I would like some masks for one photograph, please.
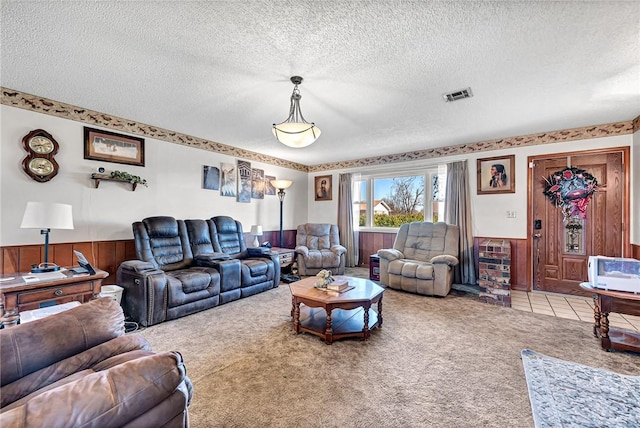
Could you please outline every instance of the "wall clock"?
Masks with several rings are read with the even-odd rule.
[[[25,172],[34,180],[40,182],[47,182],[57,175],[59,166],[54,157],[59,148],[59,145],[52,135],[42,129],[38,129],[28,133],[22,140],[25,149],[28,153],[27,157],[23,160],[22,165]]]

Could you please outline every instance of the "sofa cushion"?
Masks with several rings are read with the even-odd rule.
[[[399,260],[395,260],[389,263],[388,273],[391,275],[398,275],[409,278],[415,278],[425,280],[433,279],[433,265],[430,263],[426,263],[414,260],[401,259]]]
[[[308,255],[305,259],[305,263],[307,267],[312,268],[328,268],[335,267],[340,264],[340,255],[328,249],[322,250],[309,250]]]
[[[0,419],[2,426],[73,426],[94,427],[123,426],[133,418],[145,413],[180,390],[180,385],[187,380],[181,356],[177,353],[167,352],[144,356],[131,360],[107,370],[96,372],[89,372],[80,378],[32,398],[29,402],[2,413]],[[184,390],[182,405],[176,406],[176,410],[185,408],[189,400],[188,390]],[[148,421],[147,426],[153,426],[160,421]]]
[[[117,303],[109,298],[101,298],[79,306],[51,317],[36,320],[31,323],[0,330],[0,359],[2,366],[0,373],[0,385],[4,386],[29,374],[115,338],[124,335],[124,316]],[[92,329],[87,329],[86,325],[91,325]],[[39,352],[32,352],[35,348]]]
[[[180,282],[184,293],[190,293],[204,290],[211,286],[213,280],[212,276],[218,276],[217,270],[211,269],[212,272],[207,272],[191,269],[182,269],[175,271],[167,272],[167,275],[176,279]]]

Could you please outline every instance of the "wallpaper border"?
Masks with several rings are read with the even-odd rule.
[[[628,121],[611,123],[564,130],[544,132],[521,136],[504,138],[409,152],[314,165],[305,165],[196,137],[75,106],[3,87],[0,87],[2,94],[0,100],[2,104],[111,129],[214,152],[304,172],[315,172],[396,163],[464,154],[537,145],[630,134],[640,129],[640,116]]]

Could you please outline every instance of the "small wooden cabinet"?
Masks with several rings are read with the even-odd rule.
[[[380,279],[380,262],[378,254],[374,254],[369,256],[369,268],[370,280],[377,281],[381,280]]]
[[[18,314],[23,311],[37,309],[48,306],[76,301],[85,303],[99,295],[102,284],[102,280],[108,276],[107,272],[98,269],[94,275],[73,275],[68,269],[60,272],[64,277],[51,279],[49,275],[40,275],[40,280],[33,282],[25,282],[25,277],[38,277],[39,274],[17,273],[0,277],[0,298],[3,306],[1,316]]]
[[[278,254],[280,263],[281,272],[290,271],[292,265],[295,260],[295,250],[293,249],[284,248],[276,247],[271,247],[271,251]]]

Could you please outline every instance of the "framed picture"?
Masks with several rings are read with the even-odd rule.
[[[84,149],[84,159],[118,163],[140,166],[145,166],[144,149],[144,139],[115,133],[113,132],[84,127],[84,138],[85,142]]]
[[[202,188],[212,190],[218,190],[220,181],[220,171],[218,167],[203,165],[203,183]]]
[[[231,163],[221,163],[221,186],[220,188],[221,196],[236,197],[236,191],[237,183],[236,174],[236,165]]]
[[[332,200],[332,175],[327,175],[325,176],[319,176],[315,177],[314,185],[315,195],[315,201],[328,201]]]
[[[507,156],[495,157],[489,158],[477,159],[477,194],[488,194],[511,193],[515,193],[515,155],[509,155]]]
[[[276,195],[276,191],[275,187],[271,184],[271,181],[276,179],[276,177],[274,176],[265,175],[265,195]]]

